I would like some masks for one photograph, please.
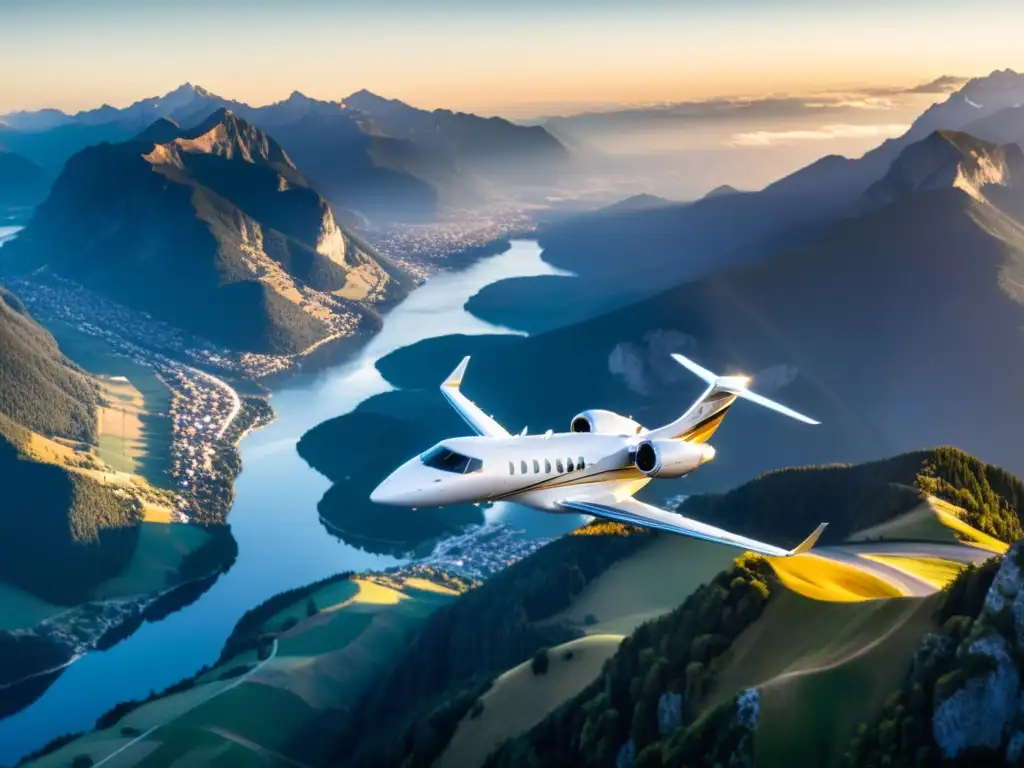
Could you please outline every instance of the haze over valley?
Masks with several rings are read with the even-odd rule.
[[[1008,35],[1018,9],[989,7],[985,21],[954,8],[799,8],[782,0],[749,8],[583,7],[440,5],[446,26],[411,5],[396,11],[260,4],[238,18],[219,2],[183,21],[107,1],[45,21],[35,6],[15,4],[0,32],[0,60],[28,71],[0,95],[0,765],[477,766],[1018,766],[1024,745],[1021,606],[1024,384],[1024,82]],[[473,361],[458,387],[513,436],[566,432],[575,413],[602,407],[652,430],[677,418],[706,386],[672,356],[678,352],[723,375],[750,375],[751,389],[821,421],[813,427],[739,400],[710,440],[714,459],[682,479],[657,479],[638,493],[644,503],[787,549],[828,521],[814,549],[788,558],[760,557],[715,543],[572,513],[550,515],[501,499],[412,510],[373,503],[369,495],[397,466],[469,428],[437,389],[466,354]],[[64,44],[45,56],[27,47],[44,29]],[[853,32],[878,34],[870,55]],[[934,46],[958,32],[956,51]]]

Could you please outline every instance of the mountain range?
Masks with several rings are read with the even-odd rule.
[[[0,147],[22,154],[55,174],[64,162],[81,149],[104,141],[119,142],[132,138],[158,118],[167,117],[187,131],[223,107],[273,136],[293,158],[298,167],[335,205],[358,211],[377,220],[434,218],[442,208],[481,204],[481,197],[505,194],[517,185],[528,186],[552,179],[568,156],[566,149],[543,128],[519,126],[505,120],[442,110],[426,111],[362,90],[339,102],[316,100],[295,91],[287,100],[257,107],[213,94],[204,88],[187,83],[162,96],[144,99],[120,109],[107,105],[70,115],[54,110],[13,113],[0,117]]]
[[[686,206],[591,213],[545,237],[559,246],[544,258],[572,255],[575,277],[527,278],[489,286],[469,303],[474,313],[501,325],[531,329],[530,337],[439,337],[397,351],[378,362],[378,369],[397,390],[371,398],[351,413],[318,426],[299,443],[303,456],[336,483],[321,501],[320,514],[361,546],[383,549],[388,516],[362,500],[393,463],[461,429],[432,388],[462,355],[473,354],[474,369],[494,374],[466,381],[466,391],[512,430],[561,428],[573,414],[596,406],[627,414],[650,427],[670,421],[698,394],[699,383],[672,361],[669,353],[681,351],[714,371],[754,374],[754,388],[815,416],[823,425],[809,428],[754,407],[737,411],[714,436],[715,447],[726,460],[713,462],[685,482],[687,493],[728,489],[756,473],[787,465],[868,460],[883,454],[952,442],[1016,472],[1024,472],[1015,427],[1024,417],[1016,382],[1024,380],[1020,330],[1024,321],[1024,184],[1019,147],[994,145],[962,133],[936,131],[904,147],[885,176],[840,213],[817,219],[779,204],[795,199],[763,192],[727,195]],[[674,263],[642,247],[628,248],[623,241],[653,236],[640,225],[654,221],[705,228],[707,240],[687,239],[687,248],[707,248],[712,237],[750,237],[741,215],[769,210],[788,217],[791,228],[736,251]],[[379,463],[333,451],[332,446],[354,440],[381,417],[389,422],[388,461]],[[647,295],[606,312],[597,308],[625,284]],[[471,510],[450,509],[423,519],[435,528],[461,525]],[[613,257],[587,250],[598,238],[595,231],[621,243]],[[727,202],[731,209],[717,222],[700,221],[696,213]],[[637,270],[634,252],[659,265]]]
[[[375,304],[403,295],[397,271],[377,260],[371,248],[338,224],[328,202],[312,189],[276,140],[222,107],[191,128],[183,129],[168,117],[159,119],[130,141],[94,145],[72,157],[22,234],[5,248],[5,270],[30,269],[43,265],[123,304],[151,314],[233,350],[296,354],[329,336],[351,332],[365,322],[376,323]]]

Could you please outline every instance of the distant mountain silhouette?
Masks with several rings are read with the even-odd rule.
[[[426,111],[361,90],[342,102],[316,100],[296,91],[285,100],[257,108],[223,97],[188,82],[165,95],[143,99],[120,110],[108,105],[70,115],[54,110],[6,115],[0,128],[0,145],[21,153],[56,172],[69,157],[84,148],[105,141],[120,142],[136,136],[158,118],[166,118],[185,129],[195,126],[217,108],[225,108],[275,137],[295,160],[297,166],[334,204],[380,219],[431,219],[441,208],[480,204],[494,182],[530,184],[551,179],[568,153],[544,128],[515,125],[506,120],[440,110]]]
[[[599,209],[599,212],[608,213],[642,210],[676,205],[676,202],[659,196],[644,193],[635,195],[624,199],[603,208]]]
[[[932,105],[919,116],[902,136],[884,141],[880,146],[855,159],[833,156],[823,158],[768,186],[765,191],[789,194],[796,192],[834,195],[845,195],[852,201],[885,173],[890,164],[904,148],[938,130],[967,130],[980,137],[1004,143],[1005,139],[984,132],[976,133],[972,127],[978,121],[1024,101],[1024,75],[1007,69],[994,71],[988,76],[972,79],[941,102]]]
[[[8,152],[0,151],[0,207],[15,206],[32,206],[45,197],[49,183],[49,179],[43,169],[28,159],[20,155]]]
[[[710,198],[735,194],[741,194],[742,190],[737,189],[737,188],[727,184],[723,184],[712,189],[703,196],[705,198]]]
[[[71,159],[21,237],[4,248],[8,270],[43,264],[113,298],[238,351],[297,353],[333,332],[336,317],[353,312],[353,319],[373,314],[372,303],[399,289],[368,247],[338,226],[327,202],[308,185],[283,148],[274,139],[223,107],[192,128],[179,130],[172,121],[163,117],[130,142],[89,147]]]

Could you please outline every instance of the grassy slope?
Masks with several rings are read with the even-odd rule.
[[[814,600],[786,591],[771,601],[763,616],[737,640],[724,662],[711,703],[723,701],[743,688],[758,686],[761,690],[761,714],[754,746],[758,766],[838,765],[857,725],[874,713],[897,686],[923,634],[933,627],[933,615],[940,596],[918,599],[878,600],[858,602],[830,602]]]
[[[1005,553],[1008,548],[1007,544],[974,528],[962,520],[963,509],[931,495],[924,503],[902,515],[875,526],[860,531],[849,537],[849,541],[892,540],[910,540],[933,541],[944,543],[962,543],[981,548],[999,554]]]
[[[861,556],[878,562],[909,574],[939,589],[943,588],[955,579],[965,565],[961,563],[934,557],[916,556],[876,555],[866,554]]]
[[[551,622],[568,621],[578,626],[588,634],[629,634],[642,623],[663,614],[677,606],[699,586],[730,565],[738,553],[734,549],[702,541],[671,535],[661,535],[648,546],[617,562],[584,589],[570,607],[551,618]],[[597,619],[596,623],[585,623],[588,615]]]
[[[416,577],[409,580],[378,577],[333,583],[281,610],[264,624],[264,630],[278,636],[278,655],[242,684],[219,695],[233,680],[220,678],[230,670],[253,667],[259,661],[254,651],[245,651],[199,677],[194,688],[157,699],[130,712],[111,728],[91,733],[34,762],[34,766],[66,766],[75,755],[86,754],[97,762],[128,741],[120,731],[127,727],[140,733],[160,724],[153,734],[112,761],[110,765],[168,765],[181,758],[187,764],[204,764],[217,755],[229,765],[266,765],[268,754],[274,763],[313,758],[329,745],[330,727],[338,716],[335,709],[347,707],[401,649],[404,636],[440,606],[454,599],[452,589],[434,588]],[[320,611],[308,618],[305,607],[311,598]],[[295,626],[281,633],[283,620],[299,619]]]
[[[794,592],[812,600],[836,602],[855,602],[883,598],[900,597],[903,591],[868,571],[810,553],[787,558],[770,558],[769,561],[782,583]]]
[[[477,717],[466,716],[460,723],[447,748],[434,764],[434,768],[470,768],[481,764],[486,757],[505,740],[528,730],[561,704],[577,694],[597,676],[603,664],[617,649],[623,637],[618,634],[597,634],[557,646],[548,651],[550,666],[545,675],[533,675],[530,662],[525,662],[499,676],[489,691],[480,699],[483,709]]]

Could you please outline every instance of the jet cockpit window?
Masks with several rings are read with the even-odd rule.
[[[421,461],[426,466],[444,471],[461,474],[474,472],[482,468],[482,460],[471,457],[465,456],[441,446],[435,446],[434,448],[421,455]]]

